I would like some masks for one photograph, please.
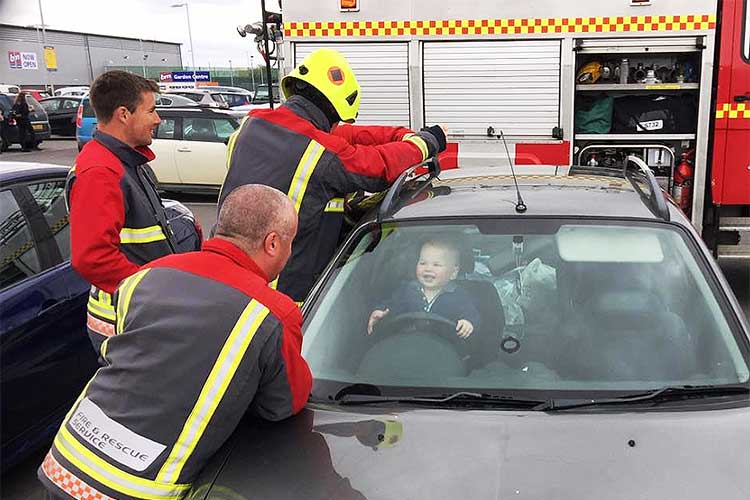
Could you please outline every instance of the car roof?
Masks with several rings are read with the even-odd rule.
[[[0,164],[0,180],[4,183],[22,180],[28,178],[49,176],[62,177],[66,176],[70,168],[66,166],[33,162],[14,162],[2,161]]]
[[[192,106],[182,106],[160,107],[158,109],[159,116],[166,116],[170,114],[181,114],[181,115],[194,113],[209,114],[214,114],[233,117],[234,116],[231,110],[207,106],[196,105]]]
[[[390,217],[396,220],[415,218],[493,216],[532,217],[550,217],[639,219],[662,220],[651,209],[628,179],[609,175],[598,175],[588,172],[563,175],[518,175],[517,179],[520,192],[527,209],[522,215],[516,212],[517,197],[513,176],[496,167],[483,168],[470,168],[445,171],[434,181],[428,195],[398,208]],[[671,220],[686,224],[690,223],[670,200],[667,204]]]
[[[39,102],[50,100],[58,100],[62,99],[75,100],[83,100],[85,96],[75,95],[61,95],[57,96],[52,96],[44,98],[39,100]]]

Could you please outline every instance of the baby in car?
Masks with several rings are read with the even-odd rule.
[[[430,312],[450,320],[456,323],[456,334],[462,338],[468,338],[479,325],[479,313],[466,290],[454,282],[460,269],[460,251],[451,241],[433,238],[425,242],[422,246],[416,268],[416,281],[411,281],[400,286],[389,299],[380,304],[370,315],[368,323],[368,334],[372,334],[375,324],[389,314],[396,315],[414,312]]]

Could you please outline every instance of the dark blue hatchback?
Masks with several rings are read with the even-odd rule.
[[[2,471],[7,470],[37,449],[48,444],[58,427],[61,419],[97,367],[95,355],[85,331],[86,306],[88,285],[71,267],[68,216],[65,204],[64,190],[67,168],[53,165],[3,162],[0,166],[0,326],[1,401]]]

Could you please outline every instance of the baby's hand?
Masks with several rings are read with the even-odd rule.
[[[374,325],[389,313],[389,308],[384,310],[374,310],[371,314],[369,318],[367,331],[369,336],[373,333],[373,329]]]
[[[472,334],[474,329],[473,324],[469,321],[464,319],[460,319],[457,323],[456,330],[458,336],[462,338],[468,338]]]

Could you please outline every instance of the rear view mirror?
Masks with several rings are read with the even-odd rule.
[[[664,261],[664,256],[661,244],[655,230],[649,228],[595,225],[562,225],[555,237],[560,257],[567,262],[636,263],[658,263]]]

